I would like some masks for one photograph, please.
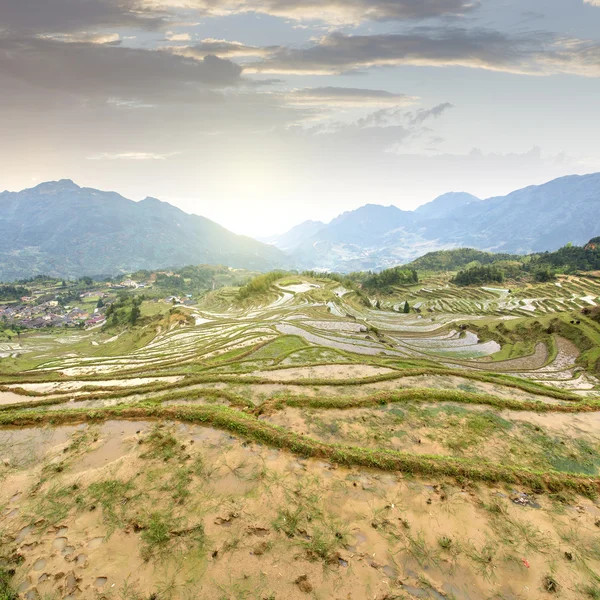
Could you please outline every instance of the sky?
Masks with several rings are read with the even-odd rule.
[[[48,180],[71,179],[82,186],[115,191],[136,201],[150,195],[214,220],[237,233],[258,236],[280,233],[307,219],[328,221],[343,212],[371,202],[410,210],[448,191],[464,191],[486,198],[569,174],[600,172],[600,0],[0,0],[0,190],[20,190]]]

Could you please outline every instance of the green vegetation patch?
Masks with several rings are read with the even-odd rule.
[[[290,354],[299,350],[305,349],[308,345],[301,337],[293,335],[284,335],[264,345],[250,356],[251,359],[272,359],[281,360]]]
[[[287,273],[280,271],[274,271],[272,272],[254,277],[239,289],[238,296],[239,300],[245,300],[253,296],[264,294],[270,290],[276,281],[284,277]]]
[[[287,449],[299,455],[324,458],[338,464],[363,466],[428,476],[447,476],[457,479],[527,485],[532,489],[553,491],[570,490],[592,497],[596,496],[600,488],[600,479],[500,465],[481,461],[426,455],[414,455],[402,452],[326,444],[294,433],[237,410],[218,406],[170,407],[139,406],[113,407],[98,410],[69,410],[55,411],[51,414],[31,411],[0,414],[0,425],[14,425],[18,426],[105,420],[119,418],[134,419],[155,418],[207,424],[264,444]]]

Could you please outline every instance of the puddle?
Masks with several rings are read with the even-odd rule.
[[[87,559],[87,555],[83,554],[79,554],[76,558],[76,566],[82,566],[86,563]]]
[[[147,427],[147,422],[123,421],[108,421],[101,428],[99,434],[100,440],[104,442],[100,447],[88,453],[75,463],[71,471],[76,474],[91,469],[97,469],[102,467],[117,460],[123,456],[125,451],[123,445],[124,438],[133,436],[139,431]]]
[[[8,449],[8,458],[11,464],[18,468],[22,468],[41,461],[51,449],[65,443],[80,426],[65,426],[53,428],[31,428],[9,429],[0,430],[0,446]]]
[[[398,576],[398,572],[393,567],[389,565],[382,566],[382,570],[385,574],[387,576],[391,579],[395,580]]]
[[[75,551],[75,547],[73,546],[66,546],[61,552],[62,555],[64,556],[68,556],[74,552]]]
[[[70,572],[66,577],[65,583],[66,587],[66,589],[72,590],[76,589],[77,585],[77,580],[73,572]],[[74,595],[71,596],[74,597]]]
[[[15,540],[17,544],[20,544],[30,532],[32,530],[32,526],[27,526],[22,529],[19,532]]]
[[[103,587],[107,582],[107,578],[105,577],[97,577],[94,583],[95,587]]]
[[[67,545],[67,541],[68,541],[66,537],[57,537],[52,543],[52,547],[56,549],[61,551],[65,549]]]
[[[46,564],[46,560],[44,558],[40,558],[35,562],[33,566],[33,570],[38,571],[39,571],[45,568]]]
[[[367,536],[362,532],[358,530],[354,530],[349,537],[349,544],[345,546],[346,550],[353,553],[356,552],[358,547],[363,544],[367,541]]]
[[[103,543],[104,539],[104,537],[96,537],[87,542],[86,546],[91,549],[94,549],[98,547]]]

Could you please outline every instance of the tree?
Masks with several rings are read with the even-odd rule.
[[[104,307],[104,303],[101,297],[98,301],[96,307],[97,308],[99,309]]]
[[[135,325],[140,316],[141,312],[141,311],[138,305],[134,304],[132,308],[131,307],[130,318],[130,323],[131,325]]]
[[[408,301],[405,301],[404,307],[403,310],[404,313],[407,314],[410,312],[410,307]]]
[[[555,276],[551,269],[547,267],[539,270],[535,272],[534,277],[536,281],[541,282],[548,282],[554,280]]]

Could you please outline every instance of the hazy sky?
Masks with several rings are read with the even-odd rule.
[[[0,189],[19,190],[47,180],[70,178],[82,185],[117,191],[134,200],[154,196],[213,219],[236,232],[258,236],[283,231],[307,218],[329,220],[341,212],[372,202],[411,209],[447,191],[467,191],[484,198],[567,174],[600,171],[600,0],[0,0]]]

